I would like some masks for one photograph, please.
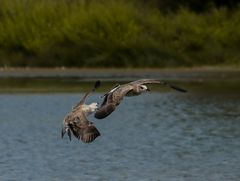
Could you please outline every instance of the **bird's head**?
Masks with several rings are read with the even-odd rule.
[[[141,85],[139,86],[139,90],[142,94],[142,92],[150,91],[150,89],[147,89],[149,88],[145,85]]]

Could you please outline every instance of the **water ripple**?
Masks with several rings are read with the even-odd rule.
[[[0,163],[0,180],[46,180],[129,180],[185,180],[203,181],[208,180],[230,180],[235,181],[239,179],[240,144],[239,140],[240,134],[240,100],[240,96],[208,96],[184,95],[176,93],[154,93],[125,99],[113,114],[103,120],[95,120],[92,115],[90,119],[95,122],[102,135],[91,144],[85,144],[74,139],[71,143],[67,138],[61,139],[60,134],[61,124],[65,115],[80,98],[81,94],[48,94],[0,95],[0,134],[1,138],[0,145],[1,154]],[[90,96],[90,101],[98,99],[100,95]]]

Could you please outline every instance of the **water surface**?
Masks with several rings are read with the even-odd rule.
[[[92,144],[85,144],[75,139],[70,143],[67,137],[61,140],[60,133],[62,121],[65,115],[80,98],[82,94],[71,93],[45,94],[0,94],[0,148],[1,152],[0,163],[0,180],[69,180],[73,181],[86,180],[97,181],[106,180],[129,181],[136,180],[147,181],[152,180],[169,181],[212,181],[237,181],[240,177],[240,100],[240,94],[184,94],[173,92],[154,92],[136,97],[126,98],[113,114],[103,120],[96,120],[92,115],[88,118],[95,123],[101,134]],[[101,101],[98,94],[94,94],[88,102],[96,100]]]

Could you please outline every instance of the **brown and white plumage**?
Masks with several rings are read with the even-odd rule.
[[[102,119],[106,117],[112,113],[120,103],[123,100],[124,96],[135,96],[139,95],[144,92],[149,91],[149,90],[145,84],[160,84],[166,86],[167,86],[181,92],[186,92],[186,91],[180,88],[165,82],[153,79],[141,79],[125,84],[116,86],[114,88],[104,95],[104,100],[100,108],[96,111],[95,116],[96,118],[101,119]]]
[[[94,125],[87,119],[86,115],[91,113],[96,110],[94,109],[93,105],[97,105],[94,103],[87,105],[86,106],[85,101],[88,96],[92,91],[90,91],[85,94],[81,100],[73,109],[70,113],[68,113],[63,122],[62,135],[62,137],[67,133],[69,137],[70,141],[71,139],[71,132],[77,139],[81,139],[84,143],[89,143],[93,141],[99,136],[100,136],[100,133]],[[94,90],[93,91],[99,86],[96,82]]]

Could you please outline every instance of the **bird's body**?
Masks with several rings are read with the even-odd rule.
[[[186,92],[186,91],[182,89],[167,83],[166,82],[152,79],[141,79],[136,81],[135,81],[115,87],[103,96],[105,96],[104,99],[104,100],[100,108],[96,111],[95,116],[96,118],[101,119],[105,118],[106,117],[112,113],[120,103],[123,100],[124,96],[137,96],[147,91],[149,91],[148,87],[145,85],[143,84],[161,84],[170,87],[174,89],[182,92]]]
[[[77,138],[82,140],[83,142],[88,143],[93,141],[96,137],[100,136],[100,134],[96,127],[94,126],[92,122],[88,121],[86,115],[91,114],[92,110],[90,112],[89,109],[89,105],[83,104],[82,104],[77,107],[74,108],[65,118],[63,122],[63,127],[62,136],[67,132],[70,139],[71,141],[71,133]]]
[[[62,134],[62,138],[66,132],[67,133],[69,137],[70,141],[71,139],[71,133],[77,138],[82,140],[85,143],[89,143],[95,140],[100,134],[96,127],[87,119],[87,115],[88,115],[94,112],[97,108],[97,103],[93,103],[89,105],[85,104],[85,101],[88,96],[91,92],[87,92],[78,104],[74,107],[70,113],[68,113],[63,122]]]

